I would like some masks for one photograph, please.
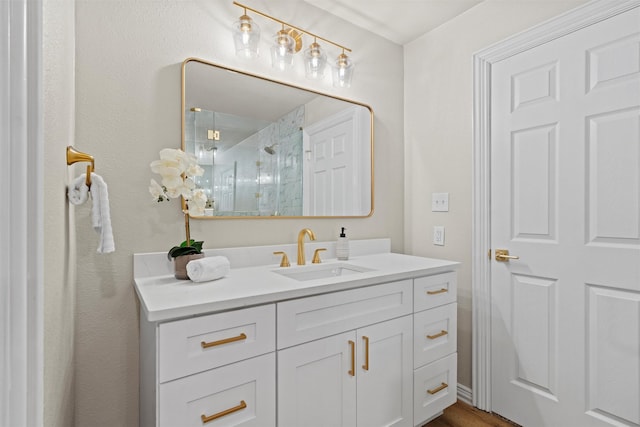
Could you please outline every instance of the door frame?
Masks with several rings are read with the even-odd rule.
[[[473,57],[473,153],[472,216],[472,401],[474,406],[486,411],[492,411],[491,392],[491,258],[491,218],[490,214],[491,202],[491,132],[491,72],[493,64],[619,14],[636,7],[640,7],[640,0],[628,0],[613,2],[609,0],[594,0],[549,20],[526,31],[515,35],[475,53]]]
[[[2,277],[0,285],[0,384],[0,425],[43,426],[43,366],[44,254],[43,176],[44,158],[43,128],[42,45],[43,9],[42,0],[14,0],[9,2],[0,2],[0,103],[0,134],[6,155],[0,156],[0,173],[6,185],[5,203],[0,206],[0,225],[4,242],[0,259],[0,270]]]

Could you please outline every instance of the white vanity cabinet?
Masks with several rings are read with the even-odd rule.
[[[412,280],[405,280],[381,285],[278,303],[278,423],[280,427],[321,427],[338,425],[367,427],[384,426],[412,426],[412,377],[413,373],[412,354],[413,343],[412,298]],[[280,349],[293,343],[300,344]]]
[[[190,426],[328,427],[421,426],[457,400],[456,346],[456,271],[459,263],[384,252],[360,254],[354,250],[348,262],[364,271],[350,276],[298,281],[279,274],[280,269],[271,265],[234,268],[224,279],[196,284],[177,281],[170,274],[156,274],[164,254],[139,255],[135,260],[136,288],[141,303],[140,330],[140,425],[165,427]],[[274,248],[257,248],[254,253],[272,253]],[[372,244],[360,245],[369,252]]]

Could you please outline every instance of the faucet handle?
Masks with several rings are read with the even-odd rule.
[[[276,251],[278,252],[273,252],[274,255],[282,255],[281,264],[280,262],[280,267],[290,267],[290,263],[288,259],[288,257],[286,253],[282,251]]]
[[[320,254],[321,251],[325,251],[328,249],[324,248],[320,248],[315,250],[314,255],[312,261],[312,263],[321,263]]]

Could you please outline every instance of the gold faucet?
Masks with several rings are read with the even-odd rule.
[[[298,242],[297,265],[305,265],[304,239],[305,235],[309,235],[310,240],[315,240],[316,238],[314,233],[310,228],[305,228],[300,231],[298,235]]]

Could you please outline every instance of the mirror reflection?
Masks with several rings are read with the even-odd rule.
[[[195,154],[205,174],[197,179],[196,185],[204,189],[208,199],[204,218],[258,217],[265,218],[311,216],[369,216],[373,209],[372,111],[367,106],[233,70],[191,57],[183,62],[183,150]]]

